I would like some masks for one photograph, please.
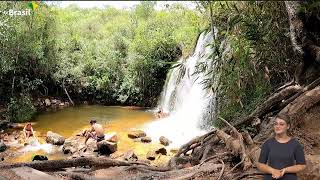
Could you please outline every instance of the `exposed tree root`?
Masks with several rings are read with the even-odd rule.
[[[92,176],[90,176],[86,174],[82,173],[68,172],[59,171],[54,173],[58,175],[63,175],[71,179],[84,180],[97,180],[99,179]]]
[[[197,148],[195,147],[199,146],[205,142],[209,140],[213,137],[216,132],[216,130],[214,130],[210,132],[205,134],[205,135],[198,137],[197,137],[193,139],[189,142],[181,147],[177,153],[176,153],[175,157],[179,157],[181,155],[186,153],[191,150]]]

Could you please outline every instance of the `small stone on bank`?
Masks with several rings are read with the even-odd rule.
[[[133,131],[132,131],[128,133],[128,137],[133,139],[143,137],[147,136],[146,135],[146,133],[144,131],[140,130],[135,130]]]
[[[141,140],[141,142],[148,143],[149,143],[153,140],[149,137],[142,137]]]

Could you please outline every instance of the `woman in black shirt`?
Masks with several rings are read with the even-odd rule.
[[[274,179],[285,180],[297,180],[297,176],[296,173],[305,169],[306,165],[303,147],[295,138],[292,138],[287,135],[287,132],[290,127],[288,123],[288,118],[283,115],[278,115],[274,120],[274,127],[275,137],[269,139],[262,145],[261,150],[260,156],[257,165],[258,169],[266,174],[264,176],[264,180],[270,180]]]

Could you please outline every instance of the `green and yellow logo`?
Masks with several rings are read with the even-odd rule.
[[[29,2],[28,5],[29,8],[34,11],[37,9],[39,5],[37,3],[33,2]]]

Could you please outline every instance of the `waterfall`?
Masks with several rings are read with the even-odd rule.
[[[171,147],[177,147],[187,142],[197,135],[200,135],[206,132],[201,126],[203,127],[202,120],[208,116],[208,107],[214,103],[215,95],[211,92],[205,89],[204,88],[202,83],[205,78],[208,71],[213,69],[213,64],[211,63],[209,68],[200,73],[196,73],[203,63],[208,61],[213,50],[209,44],[213,41],[212,32],[204,32],[199,36],[194,54],[186,59],[181,58],[174,67],[168,74],[167,79],[158,104],[158,109],[162,108],[162,111],[169,114],[169,116],[155,121],[145,126],[145,130],[149,136],[156,140],[161,136],[165,136],[172,141]]]

